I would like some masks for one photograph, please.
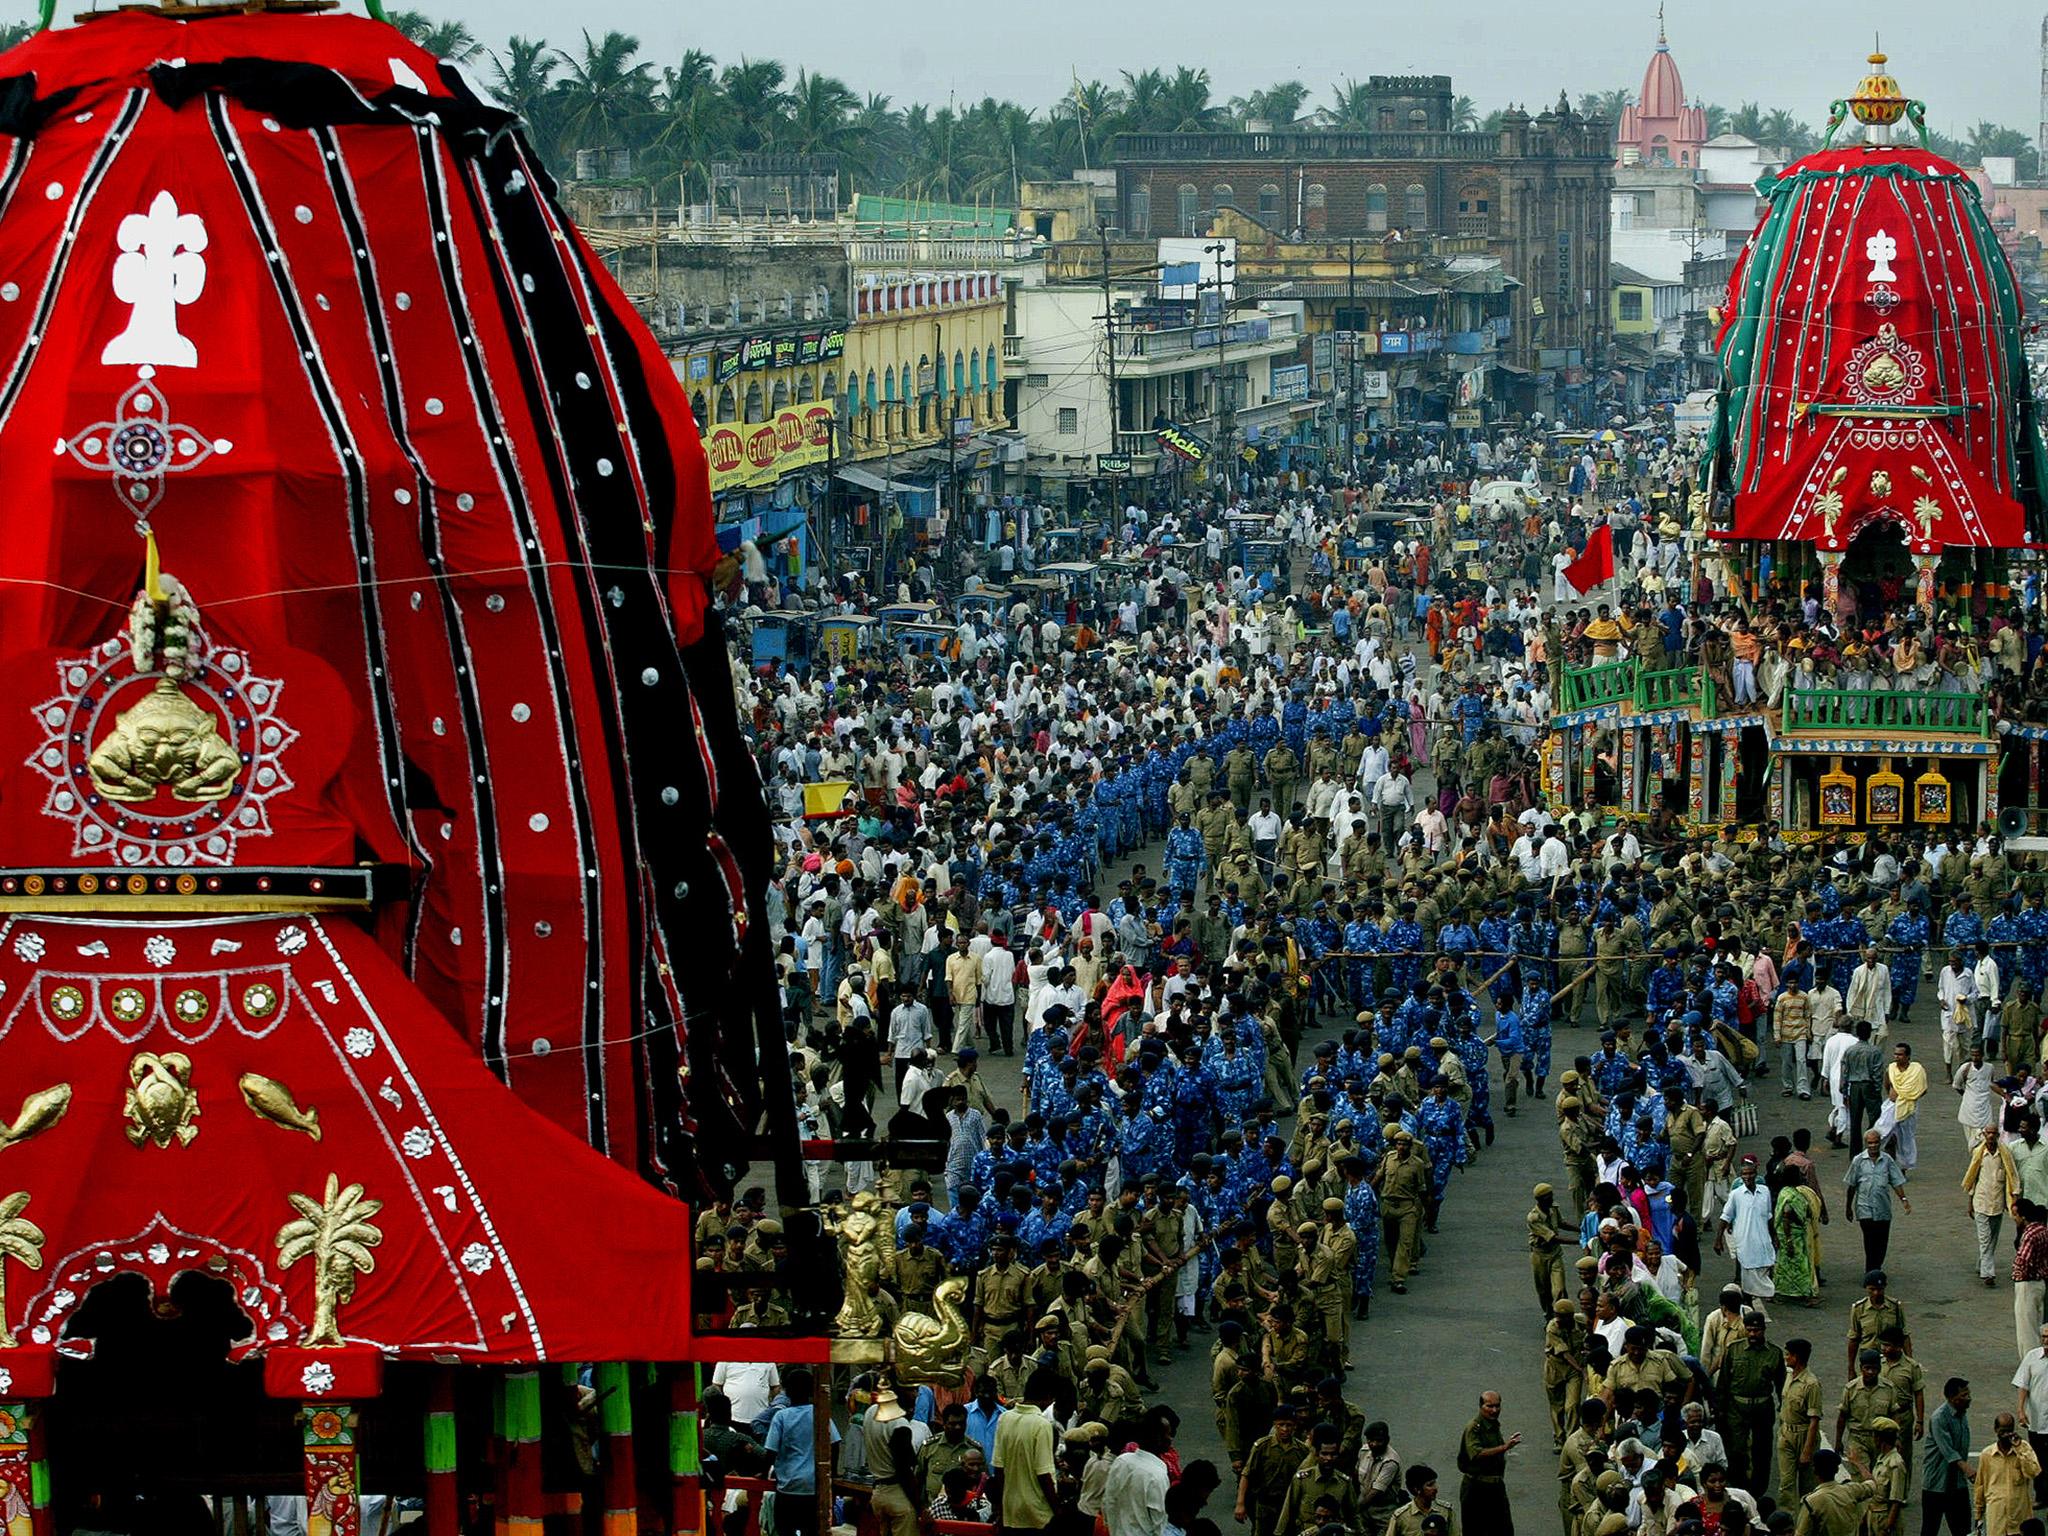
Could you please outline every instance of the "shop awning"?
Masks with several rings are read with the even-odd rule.
[[[878,494],[884,494],[891,491],[910,492],[928,488],[900,478],[891,479],[886,476],[858,466],[841,466],[836,473],[840,480]]]

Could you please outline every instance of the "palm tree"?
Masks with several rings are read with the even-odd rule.
[[[33,36],[37,29],[33,23],[0,23],[0,51],[11,48]]]
[[[960,118],[951,105],[932,110],[918,103],[905,114],[906,159],[903,186],[906,195],[944,202],[954,201],[964,187],[966,178]]]
[[[1811,131],[1788,111],[1774,108],[1760,121],[1761,143],[1791,151],[1802,147],[1802,140],[1811,138]]]
[[[893,108],[891,96],[880,93],[870,93],[855,109],[848,131],[848,171],[859,171],[872,186],[895,186],[901,183],[905,140],[903,116]]]
[[[1168,131],[1177,133],[1209,131],[1222,111],[1211,103],[1211,80],[1208,70],[1179,66],[1162,91],[1161,114]]]
[[[726,67],[720,82],[734,119],[734,147],[743,151],[757,151],[776,139],[790,100],[783,86],[786,75],[783,64],[773,60],[750,60],[743,57],[738,64]]]
[[[1163,100],[1167,80],[1158,69],[1146,69],[1134,75],[1129,71],[1123,71],[1123,98],[1131,129],[1140,132],[1157,132],[1167,126],[1162,121],[1165,111]]]
[[[1296,78],[1282,81],[1232,100],[1228,109],[1239,118],[1269,122],[1277,129],[1284,129],[1295,123],[1310,94],[1308,87]]]
[[[329,1173],[322,1201],[294,1192],[287,1197],[301,1218],[283,1225],[276,1237],[280,1272],[309,1256],[314,1262],[314,1320],[299,1344],[307,1348],[340,1347],[344,1342],[338,1328],[338,1309],[353,1297],[358,1273],[370,1273],[374,1267],[373,1248],[381,1243],[382,1233],[370,1221],[382,1208],[382,1201],[366,1199],[360,1183],[341,1188],[337,1175]]]
[[[595,41],[585,29],[581,59],[559,54],[567,72],[560,85],[562,114],[559,133],[564,150],[638,145],[638,132],[652,105],[651,62],[635,61],[640,45],[636,37],[614,31]]]
[[[1477,123],[1477,132],[1488,135],[1496,135],[1500,132],[1505,114],[1504,109],[1493,109],[1486,113]]]
[[[1455,131],[1474,131],[1479,127],[1480,117],[1474,98],[1467,95],[1457,95],[1453,101],[1450,114],[1450,127]]]
[[[557,114],[555,73],[559,57],[547,43],[514,35],[508,39],[503,52],[492,52],[495,92],[501,102],[526,122],[529,135],[545,159],[551,156],[552,132]]]
[[[1764,142],[1764,114],[1756,101],[1743,102],[1728,119],[1728,131],[1760,143]]]
[[[1007,193],[1013,209],[1021,202],[1021,181],[1042,176],[1040,125],[1031,110],[1015,103],[986,98],[966,114],[968,164],[971,172],[968,191],[976,195],[1000,196]]]
[[[1332,124],[1339,128],[1361,130],[1373,127],[1370,86],[1349,77],[1333,88]]]
[[[17,1338],[6,1326],[5,1285],[5,1261],[11,1259],[32,1271],[41,1270],[43,1263],[41,1251],[46,1237],[36,1224],[23,1217],[22,1213],[31,1198],[30,1192],[18,1191],[0,1201],[0,1349],[11,1349],[17,1346]]]
[[[1080,166],[1101,166],[1108,141],[1126,125],[1121,94],[1097,79],[1085,82],[1076,80],[1066,96],[1048,112],[1046,128],[1047,153],[1057,174],[1067,175]]]
[[[1601,118],[1611,126],[1618,125],[1623,109],[1634,104],[1635,93],[1624,88],[1582,93],[1578,105],[1581,116]]]
[[[646,161],[643,167],[652,179],[682,176],[681,202],[690,202],[689,178],[694,171],[700,180],[708,178],[710,162],[729,150],[731,116],[727,99],[718,87],[715,60],[701,50],[688,50],[677,67],[665,70],[658,94],[659,107],[645,146]],[[712,200],[707,180],[705,190],[706,202]]]
[[[843,147],[850,117],[860,104],[860,97],[837,78],[800,69],[794,87],[788,96],[788,121],[777,142],[798,154],[834,153]]]
[[[466,24],[459,22],[436,22],[421,11],[405,10],[388,13],[388,21],[410,40],[438,57],[457,62],[468,62],[484,50]]]
[[[1727,108],[1718,104],[1709,103],[1703,106],[1707,134],[1710,139],[1730,132],[1731,116]]]

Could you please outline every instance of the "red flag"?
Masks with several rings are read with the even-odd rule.
[[[1565,577],[1575,591],[1583,595],[1600,584],[1613,578],[1615,573],[1612,531],[1604,522],[1591,535],[1583,552],[1565,568]]]

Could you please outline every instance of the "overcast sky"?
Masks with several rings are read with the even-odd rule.
[[[1413,4],[1403,0],[1297,0],[1271,8],[1223,0],[1139,3],[1121,0],[1033,0],[1017,7],[871,0],[859,5],[807,0],[717,5],[646,0],[409,0],[416,7],[465,21],[489,44],[514,31],[572,44],[580,26],[630,31],[660,61],[694,45],[728,63],[745,53],[837,74],[858,91],[885,91],[899,102],[998,95],[1041,107],[1066,89],[1072,71],[1114,82],[1119,70],[1188,64],[1209,69],[1219,100],[1284,78],[1301,78],[1323,103],[1333,79],[1377,73],[1446,73],[1485,110],[1517,100],[1534,108],[1558,92],[1637,86],[1656,37],[1655,0],[1459,0],[1454,4]],[[1818,127],[1831,100],[1852,90],[1877,28],[1905,92],[1928,102],[1931,124],[1949,133],[1985,117],[2034,134],[2039,116],[2039,48],[2043,1],[1971,0],[1945,6],[1899,0],[1713,0],[1713,4],[1672,2],[1668,14],[1672,48],[1689,94],[1734,107],[1744,100],[1785,107]]]

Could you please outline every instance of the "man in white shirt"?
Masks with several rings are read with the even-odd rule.
[[[1860,962],[1852,974],[1845,1002],[1847,1021],[1850,1026],[1859,1020],[1871,1023],[1873,1039],[1882,1041],[1887,1028],[1892,996],[1889,965],[1880,962],[1875,945],[1865,945],[1861,952]]]
[[[1015,973],[1016,959],[1007,948],[1003,935],[996,934],[981,961],[982,970],[980,1000],[982,1027],[989,1041],[991,1053],[999,1051],[1006,1056],[1014,1056]]]
[[[1163,1455],[1173,1446],[1167,1408],[1155,1406],[1140,1418],[1136,1434],[1136,1448],[1117,1457],[1110,1466],[1103,1493],[1102,1522],[1114,1536],[1164,1536],[1167,1526],[1165,1500],[1171,1481]]]
[[[1524,880],[1532,883],[1540,879],[1539,842],[1531,831],[1525,828],[1512,844],[1509,851],[1509,858],[1517,865]]]
[[[1555,822],[1545,824],[1543,839],[1538,852],[1538,877],[1546,882],[1566,877],[1570,871],[1570,852],[1559,833]]]
[[[2000,1031],[1999,1014],[2002,999],[1999,969],[1987,943],[1980,943],[1977,948],[1973,972],[1974,993],[1973,1011],[1979,1034],[1989,1052],[1996,1053]]]
[[[896,1083],[900,1088],[909,1069],[912,1057],[921,1050],[928,1050],[933,1044],[933,1022],[929,1008],[913,993],[907,992],[889,1015],[888,1029]]]
[[[1252,837],[1254,855],[1258,859],[1263,873],[1270,878],[1283,825],[1282,820],[1273,809],[1270,798],[1261,798],[1259,810],[1248,818],[1248,829]]]
[[[750,1426],[765,1415],[781,1384],[779,1374],[773,1363],[720,1361],[714,1370],[712,1385],[725,1393],[731,1405],[733,1424],[743,1428]]]

